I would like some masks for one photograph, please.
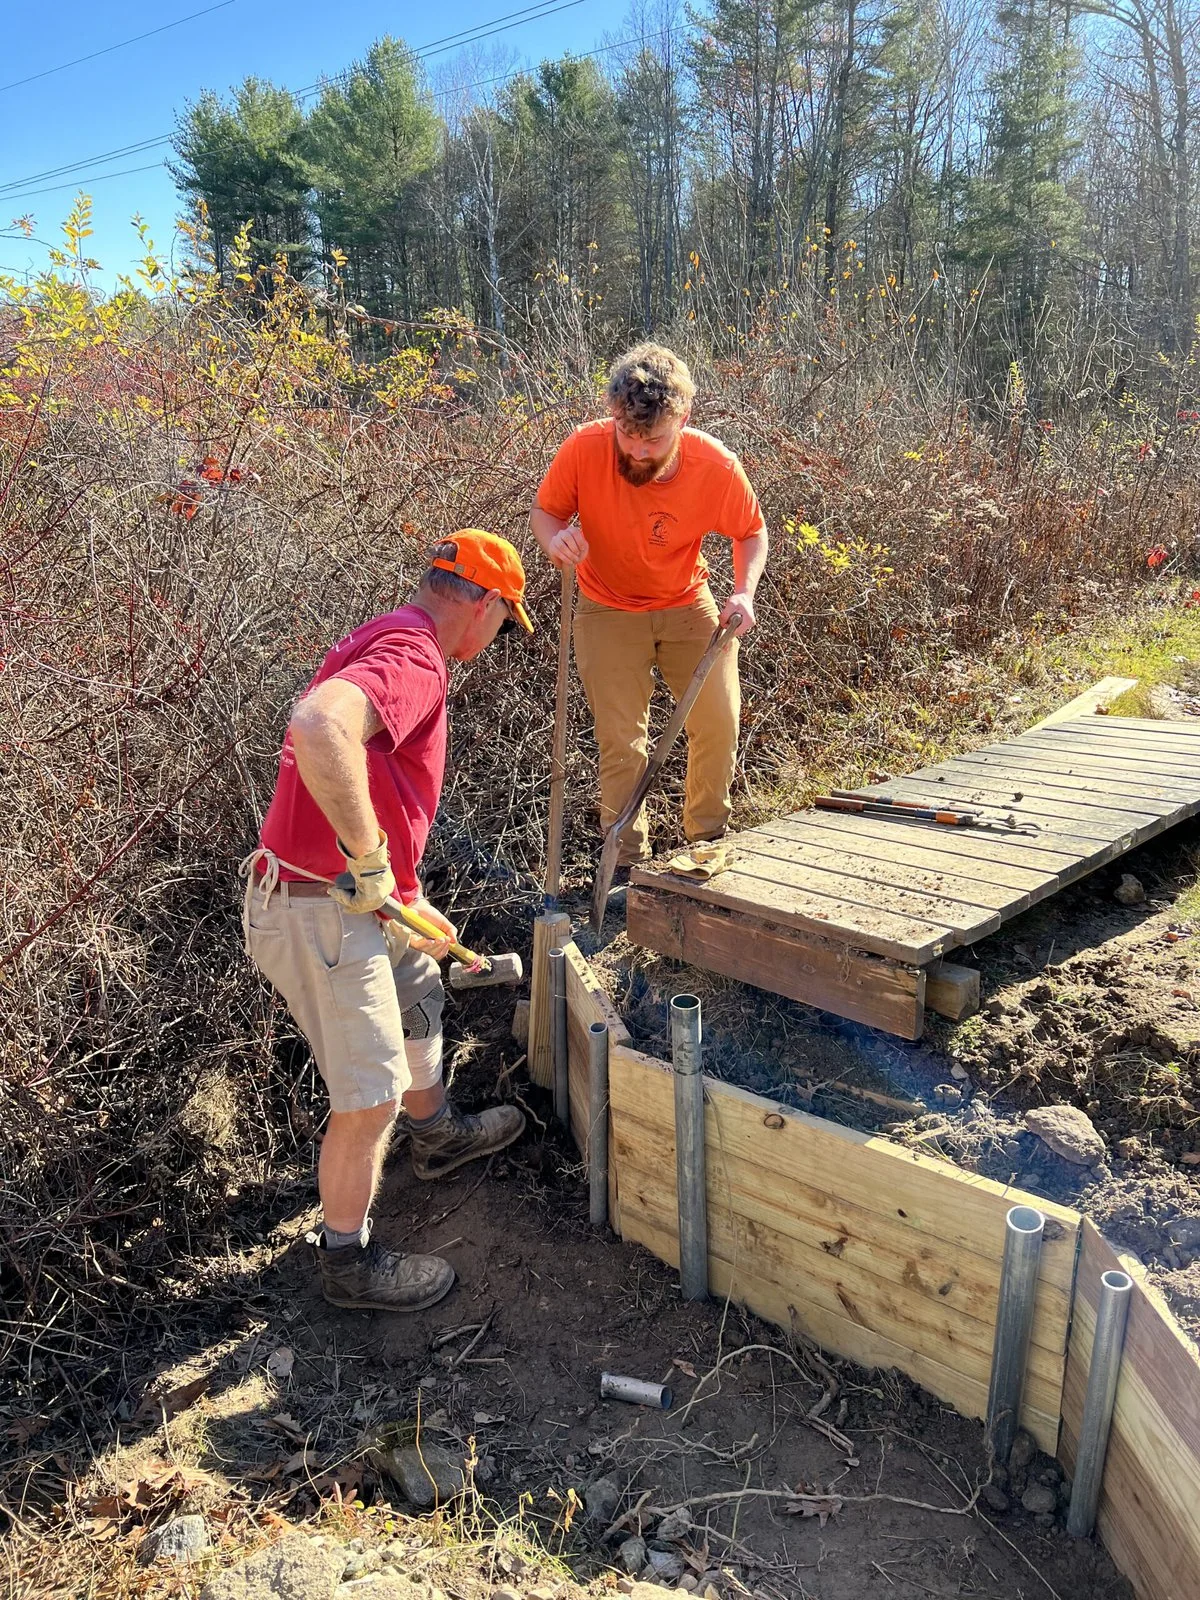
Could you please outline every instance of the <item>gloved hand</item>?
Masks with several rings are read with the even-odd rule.
[[[350,856],[339,838],[336,845],[347,861],[349,874],[353,880],[353,892],[337,883],[330,886],[330,895],[343,909],[357,913],[373,913],[383,906],[385,901],[396,894],[396,882],[388,860],[388,837],[381,831],[379,844],[373,850],[356,857]]]

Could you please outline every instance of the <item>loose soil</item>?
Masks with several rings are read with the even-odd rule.
[[[125,1544],[169,1510],[202,1508],[219,1520],[236,1504],[244,1523],[311,1518],[331,1495],[400,1503],[395,1486],[369,1466],[365,1450],[380,1427],[420,1422],[423,1439],[461,1452],[475,1439],[475,1478],[499,1545],[517,1530],[566,1562],[555,1569],[610,1593],[620,1540],[641,1528],[650,1542],[662,1513],[682,1505],[694,1524],[681,1547],[688,1570],[729,1600],[751,1594],[770,1600],[913,1600],[971,1594],[985,1600],[1129,1600],[1130,1591],[1099,1546],[1068,1540],[1060,1525],[1041,1525],[1016,1503],[1028,1485],[1047,1485],[1064,1499],[1059,1468],[1042,1455],[973,1502],[987,1475],[981,1430],[893,1372],[866,1372],[794,1342],[730,1305],[682,1303],[674,1274],[643,1251],[590,1229],[577,1157],[552,1126],[542,1092],[518,1085],[507,995],[471,995],[450,1007],[461,1060],[456,1091],[466,1103],[517,1092],[531,1113],[527,1137],[511,1151],[432,1186],[416,1180],[402,1145],[391,1157],[377,1213],[377,1233],[390,1243],[445,1253],[460,1274],[456,1291],[437,1308],[412,1316],[334,1311],[321,1300],[304,1233],[317,1214],[278,1197],[279,1220],[265,1235],[261,1207],[244,1211],[224,1261],[212,1261],[179,1296],[173,1330],[130,1388],[118,1437],[90,1457],[77,1440],[69,1463],[82,1482],[70,1500],[76,1552],[65,1586],[48,1585],[41,1557],[39,1587],[12,1586],[13,1596],[117,1594],[80,1574],[95,1558],[96,1537]],[[678,1399],[669,1413],[599,1399],[603,1369],[670,1383]],[[132,1511],[110,1498],[119,1485],[151,1480],[164,1459],[208,1475],[198,1484],[179,1479]],[[166,1422],[142,1394],[176,1395],[185,1383],[208,1376],[208,1389]],[[598,1524],[570,1502],[605,1477],[620,1497]],[[195,1594],[178,1572],[158,1569],[132,1594]],[[490,1593],[478,1563],[449,1590],[463,1600]],[[53,1473],[49,1447],[36,1459]],[[623,1516],[621,1534],[602,1537]]]

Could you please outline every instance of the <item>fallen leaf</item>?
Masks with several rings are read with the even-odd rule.
[[[189,1383],[161,1395],[149,1394],[144,1396],[133,1416],[134,1422],[152,1419],[156,1421],[170,1420],[191,1405],[207,1391],[211,1381],[211,1374],[205,1374]]]
[[[1200,1164],[1200,1150],[1183,1154],[1180,1159],[1183,1164],[1195,1166]]]
[[[269,1423],[280,1430],[293,1442],[299,1444],[304,1444],[308,1437],[308,1432],[300,1426],[290,1414],[282,1413],[269,1419]]]
[[[695,1379],[698,1375],[694,1365],[681,1358],[677,1357],[672,1359],[672,1365],[687,1377]]]
[[[42,1414],[14,1418],[5,1431],[7,1436],[14,1439],[22,1447],[44,1430],[50,1419]]]
[[[318,1459],[308,1448],[303,1448],[291,1456],[283,1465],[281,1470],[284,1475],[290,1475],[302,1471],[308,1473],[318,1465]]]
[[[840,1498],[830,1495],[819,1496],[806,1495],[798,1497],[796,1501],[785,1503],[782,1508],[788,1514],[799,1515],[804,1518],[818,1517],[820,1528],[825,1527],[830,1518],[841,1511],[843,1504]]]
[[[482,1411],[477,1411],[473,1417],[473,1424],[478,1427],[503,1424],[506,1420],[505,1416],[498,1415],[492,1415]]]
[[[266,1364],[267,1371],[275,1378],[285,1380],[291,1376],[295,1360],[294,1353],[290,1347],[280,1346],[275,1349],[268,1358]]]

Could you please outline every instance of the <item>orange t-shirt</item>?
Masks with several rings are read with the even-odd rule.
[[[709,571],[701,553],[702,540],[710,531],[738,541],[760,530],[764,521],[759,503],[736,456],[711,435],[688,428],[681,435],[682,460],[670,482],[632,486],[618,472],[611,418],[578,427],[560,447],[538,490],[537,506],[564,522],[577,515],[590,552],[577,568],[581,591],[593,601],[628,612],[667,609],[689,604],[705,585]]]

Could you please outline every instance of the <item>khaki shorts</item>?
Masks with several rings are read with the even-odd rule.
[[[335,1112],[366,1110],[398,1098],[413,1084],[405,1053],[405,1037],[426,1042],[426,1052],[438,1041],[439,1061],[444,993],[439,967],[431,956],[407,948],[393,965],[380,923],[375,916],[345,912],[327,896],[290,895],[282,882],[263,904],[260,882],[251,877],[245,902],[245,928],[248,952],[268,981],[279,991],[311,1047]]]

